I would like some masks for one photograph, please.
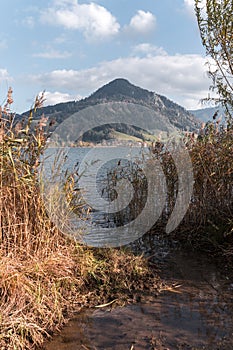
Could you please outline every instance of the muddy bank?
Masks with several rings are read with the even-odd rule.
[[[169,350],[182,349],[233,349],[232,337],[233,333],[233,287],[231,271],[223,273],[203,255],[187,253],[176,250],[162,254],[158,249],[158,255],[154,257],[156,263],[159,263],[162,278],[177,287],[170,291],[163,291],[157,298],[151,290],[151,296],[145,298],[136,304],[118,308],[111,307],[88,310],[76,315],[67,325],[60,334],[56,336],[45,346],[45,350],[61,350],[96,349],[100,350],[109,349],[121,350],[130,349],[165,349]]]

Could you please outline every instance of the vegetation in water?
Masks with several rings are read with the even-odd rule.
[[[149,261],[124,250],[100,249],[91,249],[80,245],[74,240],[65,236],[52,224],[47,215],[39,189],[38,174],[40,156],[43,152],[46,140],[44,129],[46,125],[46,119],[43,115],[32,133],[30,126],[34,114],[43,102],[43,96],[36,99],[34,106],[26,119],[15,122],[14,116],[10,111],[10,107],[13,102],[11,89],[9,89],[7,101],[0,114],[0,245],[0,291],[1,295],[0,306],[1,321],[0,328],[1,337],[0,344],[0,349],[32,349],[40,346],[47,337],[64,323],[72,310],[112,302],[116,304],[122,304],[153,288],[155,294],[164,287],[154,268],[150,268]]]

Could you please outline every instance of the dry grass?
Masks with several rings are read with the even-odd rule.
[[[222,254],[223,250],[228,257],[233,256],[232,242],[233,228],[233,141],[233,123],[229,124],[227,128],[220,128],[217,122],[213,121],[204,125],[198,138],[193,135],[189,134],[184,140],[186,147],[189,152],[192,163],[194,178],[194,188],[192,198],[186,215],[176,231],[173,234],[177,240],[187,243],[198,249],[203,248],[210,250],[216,249]],[[163,152],[157,144],[157,148],[153,151],[156,156],[160,157],[167,180],[168,196],[166,210],[162,216],[165,223],[173,211],[177,196],[178,188],[178,176],[175,165],[169,152]]]
[[[43,97],[37,99],[34,107],[25,121],[20,121],[15,125],[12,114],[8,111],[12,101],[12,91],[9,90],[7,103],[0,113],[0,293],[1,297],[0,304],[0,349],[34,349],[42,345],[44,339],[63,324],[71,311],[86,306],[91,306],[110,302],[114,300],[119,304],[135,299],[135,296],[152,287],[157,291],[161,284],[157,274],[150,269],[146,260],[139,256],[120,250],[111,250],[89,249],[79,245],[73,240],[62,235],[57,228],[53,226],[46,214],[38,187],[37,174],[39,163],[39,158],[43,150],[46,140],[43,129],[47,118],[42,117],[35,132],[31,133],[30,126],[34,113],[41,104]]]
[[[193,244],[202,242],[210,247],[214,247],[221,250],[224,245],[229,249],[232,243],[233,225],[233,139],[233,124],[226,129],[219,129],[218,125],[213,123],[209,123],[202,132],[202,136],[195,142],[189,146],[193,165],[195,183],[192,201],[185,221],[194,227],[189,232],[189,239]]]

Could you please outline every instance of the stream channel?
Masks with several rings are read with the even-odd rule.
[[[159,296],[153,295],[138,303],[116,308],[107,307],[99,309],[95,308],[86,310],[76,314],[62,330],[59,334],[55,335],[45,346],[45,350],[111,350],[141,350],[146,349],[155,350],[192,350],[196,349],[229,350],[233,349],[233,281],[231,272],[218,267],[206,256],[195,253],[186,252],[175,247],[170,247],[156,236],[145,235],[137,244],[149,255],[153,255],[154,261],[159,268],[161,278],[168,283],[174,283],[181,286],[175,291],[163,291]]]
[[[110,307],[86,309],[80,313],[76,313],[60,333],[56,335],[44,346],[45,350],[140,350],[192,350],[196,349],[221,350],[233,350],[233,276],[232,271],[218,267],[206,256],[195,252],[191,253],[180,249],[175,245],[168,244],[165,240],[153,234],[147,234],[131,245],[132,250],[139,253],[144,252],[146,256],[153,256],[153,261],[160,271],[160,276],[166,283],[180,285],[175,291],[163,291],[158,296],[152,292],[150,296],[135,304],[127,305],[123,307]],[[71,149],[71,159],[77,161],[77,149]],[[81,149],[83,156],[87,153],[88,149]]]

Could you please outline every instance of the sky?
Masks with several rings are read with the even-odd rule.
[[[199,32],[194,11],[194,0],[65,0],[43,0],[37,1],[21,0],[1,1],[0,62],[0,104],[4,104],[6,94],[10,85],[13,89],[14,103],[12,107],[13,111],[20,113],[29,109],[32,105],[36,95],[45,90],[45,105],[49,105],[79,99],[88,96],[103,85],[116,78],[125,78],[133,84],[165,96],[188,109],[196,109],[201,108],[200,100],[208,96],[208,90],[211,82],[207,75],[205,51],[201,43]]]

